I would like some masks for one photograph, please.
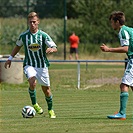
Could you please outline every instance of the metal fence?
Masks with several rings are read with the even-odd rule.
[[[81,76],[80,71],[80,64],[82,63],[86,63],[86,71],[89,64],[90,63],[125,63],[125,67],[126,65],[128,60],[126,59],[124,60],[49,60],[49,62],[58,63],[67,63],[65,62],[70,63],[75,63],[73,62],[77,63],[77,89],[80,89],[80,80]],[[23,60],[14,60],[11,62],[23,62]],[[2,62],[6,62],[6,60],[0,60],[0,65]]]

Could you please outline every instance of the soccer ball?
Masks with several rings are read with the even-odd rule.
[[[23,118],[33,118],[35,116],[36,112],[34,108],[30,106],[24,106],[22,110],[22,114]]]

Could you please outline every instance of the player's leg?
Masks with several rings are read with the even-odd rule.
[[[129,94],[128,93],[128,86],[122,83],[121,82],[120,89],[121,90],[120,97],[120,108],[119,112],[113,115],[106,116],[109,118],[112,119],[118,119],[125,120],[126,118],[126,110],[128,99]]]
[[[128,100],[128,95],[129,97],[128,90],[129,86],[132,86],[133,85],[133,81],[132,79],[133,77],[132,72],[133,74],[133,69],[132,60],[129,60],[127,64],[127,65],[124,75],[122,79],[122,83],[120,85],[120,92],[121,90],[120,97],[120,108],[119,113],[118,113],[114,115],[107,116],[108,118],[115,119],[126,119],[126,108]]]
[[[133,88],[133,79],[132,81],[133,77],[133,59],[129,59],[129,61],[128,61],[124,75],[122,79],[122,82],[120,86],[121,93],[120,96],[120,108],[119,113],[111,116],[108,116],[108,118],[117,119],[126,119],[126,108],[128,100],[128,95],[129,97],[128,90],[129,86],[132,86]]]
[[[72,54],[69,55],[69,60],[72,60]]]
[[[72,60],[73,48],[70,48],[69,60]]]
[[[37,78],[40,85],[41,83],[42,90],[45,96],[45,99],[47,103],[48,107],[48,111],[50,118],[56,118],[55,114],[53,110],[53,101],[52,94],[50,88],[50,81],[49,76],[48,67],[43,67],[45,68],[38,68],[37,71]]]
[[[32,105],[36,104],[36,88],[35,90],[36,84],[36,78],[34,77],[32,77],[28,79],[29,85],[29,92],[32,104]]]
[[[75,57],[75,59],[78,60],[78,54],[76,52]]]
[[[30,78],[29,78],[28,82],[29,81],[30,88],[29,86],[29,93],[31,100],[32,104],[34,107],[34,108],[38,114],[43,114],[43,110],[39,105],[37,102],[36,97],[36,88],[35,90],[36,84],[36,78],[34,77]]]
[[[123,115],[126,114],[126,110],[128,99],[129,94],[128,91],[129,86],[125,84],[121,83],[120,87],[121,91],[120,96],[120,108],[119,113]]]
[[[45,99],[47,103],[48,107],[48,111],[50,119],[51,118],[56,118],[56,116],[53,109],[53,100],[51,91],[49,86],[42,86],[42,89],[45,95]]]
[[[133,79],[132,81],[133,77],[133,62],[132,64],[133,60],[131,59],[130,59],[127,64],[126,69],[124,75],[122,79],[122,82],[120,86],[121,91],[120,98],[120,109],[119,113],[124,114],[126,114],[126,108],[128,100],[128,96],[129,96],[128,90],[129,86],[133,86]]]
[[[42,114],[43,112],[42,108],[38,105],[36,97],[36,79],[35,74],[36,76],[36,72],[34,68],[30,66],[25,66],[24,68],[24,72],[26,76],[28,79],[29,85],[29,89],[28,90],[32,104],[34,107],[34,108],[38,114]]]
[[[78,48],[75,48],[75,59],[78,60]]]

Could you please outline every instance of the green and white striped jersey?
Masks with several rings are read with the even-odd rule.
[[[123,25],[120,30],[119,33],[119,37],[121,46],[129,46],[127,54],[128,57],[132,55],[133,55],[133,28]]]
[[[28,65],[39,68],[43,68],[45,65],[46,63],[46,66],[49,66],[49,61],[48,61],[46,56],[46,52],[45,52],[47,47],[57,47],[56,45],[48,34],[41,30],[39,30],[34,34],[31,33],[30,30],[27,30],[27,31],[21,34],[20,34],[19,38],[16,43],[19,46],[25,45],[24,46],[25,53],[24,66]]]

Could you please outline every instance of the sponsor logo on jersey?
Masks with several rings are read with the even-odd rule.
[[[34,52],[39,50],[40,49],[40,45],[36,43],[33,43],[29,45],[28,48],[32,51]]]

